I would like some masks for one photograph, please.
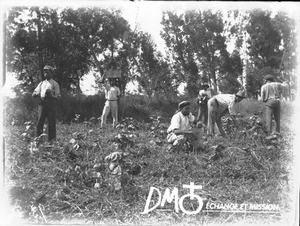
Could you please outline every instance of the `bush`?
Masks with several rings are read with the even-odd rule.
[[[75,115],[78,114],[80,115],[80,121],[86,120],[92,117],[99,117],[101,116],[103,107],[104,107],[105,99],[104,95],[100,95],[86,96],[82,94],[73,95],[65,94],[60,99],[58,103],[58,117],[57,115],[58,120],[60,120],[64,122],[71,122],[72,119],[74,119]]]
[[[158,94],[151,98],[141,95],[133,95],[129,94],[121,98],[119,109],[119,118],[120,120],[126,117],[132,117],[139,121],[148,121],[151,115],[159,115],[165,118],[171,118],[175,112],[179,103],[184,100],[191,100],[191,111],[196,117],[198,113],[198,108],[195,97],[183,96],[169,97],[164,94]],[[74,119],[76,114],[80,115],[79,121],[89,120],[92,117],[100,118],[105,102],[105,98],[104,94],[99,95],[87,96],[80,94],[74,95],[64,94],[58,102],[57,113],[57,120],[68,123],[73,119]],[[31,97],[31,95],[25,95],[17,98],[8,98],[4,100],[4,120],[5,124],[22,124],[27,121],[37,121],[37,99]],[[265,114],[265,103],[252,99],[245,99],[237,105],[237,111],[241,113],[245,116],[250,116],[256,114],[260,114],[264,120]],[[282,115],[288,115],[289,118],[293,112],[293,104],[288,102],[282,102]],[[111,116],[109,114],[108,121],[111,121]]]
[[[121,98],[119,108],[119,118],[120,120],[126,117],[131,117],[137,119],[135,120],[144,121],[148,121],[149,119],[151,110],[149,109],[147,99],[145,96],[139,95],[126,95]]]
[[[80,120],[82,121],[89,118],[94,117],[98,117],[101,115],[102,111],[105,101],[104,95],[84,96],[86,95],[75,95],[63,94],[57,104],[57,121],[70,122],[75,117],[75,113],[81,115]],[[19,96],[21,97],[11,98],[6,98],[4,101],[4,124],[22,124],[27,121],[33,121],[37,120],[38,115],[37,110],[38,103],[38,99],[34,98],[30,95]]]
[[[170,117],[173,115],[177,108],[178,103],[183,100],[188,100],[189,98],[185,96],[173,98],[168,97],[163,94],[159,94],[151,98],[141,95],[126,95],[121,98],[119,109],[119,118],[120,120],[125,117],[132,117],[140,121],[148,121],[151,115],[159,115],[165,117]],[[57,105],[57,120],[66,123],[70,123],[74,119],[76,114],[80,115],[79,122],[90,119],[92,117],[100,118],[105,102],[105,98],[104,94],[100,95],[86,96],[82,94],[73,95],[67,94],[63,94]],[[37,107],[38,103],[37,100],[30,95],[26,95],[15,98],[7,98],[4,103],[5,113],[5,123],[8,124],[22,124],[27,121],[37,121]],[[109,115],[107,120],[111,120],[111,116]]]
[[[262,103],[264,102],[253,99],[245,99],[236,105],[237,109],[237,112],[239,112],[243,114],[245,116],[250,116],[256,114],[263,114],[265,111],[265,103]]]
[[[150,99],[149,107],[154,111],[152,112],[159,112],[163,115],[160,115],[166,117],[170,117],[173,115],[177,108],[179,102],[180,102],[177,97],[178,96],[170,97],[169,97],[163,94],[156,94],[155,96]]]
[[[80,94],[75,95],[63,94],[57,105],[57,120],[66,123],[70,123],[74,119],[76,114],[80,115],[79,122],[90,119],[92,117],[100,117],[106,100],[104,94],[99,95],[87,96]],[[32,98],[30,94],[15,98],[7,98],[4,102],[4,120],[6,124],[22,124],[27,121],[37,120],[37,107],[38,103],[36,98]],[[139,95],[128,95],[121,98],[119,110],[119,119],[126,117],[132,117],[138,120],[147,121],[153,111],[149,105],[151,101],[147,97]],[[161,102],[165,109],[169,109],[170,108]],[[109,115],[107,120],[111,120],[111,116]],[[157,106],[160,104],[153,104]]]
[[[237,112],[243,113],[242,114],[246,117],[247,117],[255,115],[259,115],[264,123],[266,119],[265,114],[266,110],[264,102],[253,99],[246,99],[237,104]],[[288,102],[282,101],[281,104],[281,126],[283,131],[287,129],[286,127],[290,128],[292,124],[293,125],[294,125],[293,121],[294,109],[294,105],[292,102]]]
[[[37,116],[37,107],[36,109],[37,101],[30,95],[26,95],[16,98],[10,98],[6,97],[4,100],[3,104],[4,110],[4,123],[5,125],[18,124],[22,124],[27,121],[31,121],[35,119]]]

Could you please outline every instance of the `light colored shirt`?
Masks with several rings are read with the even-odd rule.
[[[167,131],[169,133],[175,130],[176,129],[183,130],[187,130],[191,129],[191,123],[195,120],[195,116],[193,116],[191,112],[189,115],[185,116],[180,111],[177,113],[172,117],[170,125]]]
[[[113,86],[107,85],[105,91],[105,98],[108,100],[118,100],[118,95],[119,97],[121,93],[119,88],[115,86]]]
[[[199,93],[199,98],[200,98],[206,95],[208,98],[211,98],[212,95],[210,90],[208,89],[206,90],[200,90]]]
[[[51,90],[52,92],[52,96],[56,98],[60,97],[60,91],[58,83],[52,79],[48,80],[45,80],[39,83],[37,87],[35,89],[33,93],[33,94],[38,95],[42,98],[44,98],[46,96],[46,92],[47,90]]]
[[[215,97],[219,105],[219,110],[222,112],[227,109],[228,109],[230,115],[236,115],[235,106],[236,105],[235,98],[235,94],[219,94],[215,96]]]
[[[270,99],[280,99],[282,93],[284,89],[288,87],[288,85],[287,83],[269,82],[265,84],[261,87],[261,97],[262,101],[266,102],[267,101]]]

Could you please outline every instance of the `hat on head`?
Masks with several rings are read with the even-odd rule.
[[[179,111],[183,109],[185,107],[191,104],[190,103],[189,101],[182,101],[182,102],[178,104],[178,109]]]
[[[269,74],[267,75],[263,78],[267,81],[273,82],[274,81],[274,77],[271,75]]]
[[[245,91],[241,90],[239,90],[235,95],[242,98],[246,98]]]
[[[44,66],[43,70],[49,70],[53,71],[54,69],[54,68],[48,65]]]

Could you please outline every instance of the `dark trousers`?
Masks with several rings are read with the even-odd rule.
[[[40,136],[43,132],[43,128],[46,120],[47,118],[48,124],[48,141],[50,141],[56,139],[56,101],[54,100],[40,100],[38,107],[38,117],[37,132],[37,136]]]
[[[276,124],[276,132],[280,133],[280,117],[281,105],[279,100],[270,99],[272,100],[268,100],[266,104],[266,124],[267,130],[270,134],[272,131],[272,118],[274,115],[274,119]]]
[[[208,109],[207,104],[203,106],[199,106],[197,121],[200,121],[200,119],[202,123],[207,126],[208,118]]]

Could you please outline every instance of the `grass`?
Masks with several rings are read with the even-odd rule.
[[[204,150],[191,152],[167,152],[166,131],[170,118],[159,119],[153,118],[148,122],[142,122],[127,117],[116,130],[111,128],[101,130],[98,123],[72,123],[68,125],[57,123],[58,140],[52,147],[42,140],[34,142],[35,125],[9,126],[5,127],[6,155],[6,190],[9,195],[10,206],[19,213],[22,222],[32,223],[73,224],[133,224],[190,225],[259,224],[287,225],[292,220],[286,217],[293,208],[291,193],[294,188],[292,170],[295,161],[293,151],[293,132],[286,123],[282,125],[283,133],[272,138],[265,136],[263,126],[257,126],[253,129],[256,120],[249,118],[261,103],[253,102],[244,102],[244,117],[239,119],[239,127],[234,129],[230,123],[225,125],[228,135],[227,139],[221,138],[210,139],[203,137]],[[180,197],[188,191],[181,186],[191,182],[204,187],[199,194],[210,202],[237,203],[269,203],[278,204],[281,209],[280,214],[275,214],[224,212],[214,213],[202,212],[196,215],[188,215],[174,212],[174,204],[168,204],[142,216],[150,187],[155,187],[162,192],[167,188],[178,187]],[[114,151],[129,154],[118,164],[122,167],[119,176],[108,169],[111,163],[104,158]],[[223,145],[225,149],[220,158],[214,159],[216,145]],[[283,117],[288,121],[291,106],[284,106]],[[194,202],[184,204],[188,210],[194,210],[197,206]],[[141,166],[141,172],[136,175],[130,172],[137,166]],[[97,182],[100,188],[94,187]],[[121,190],[117,189],[120,182]]]

